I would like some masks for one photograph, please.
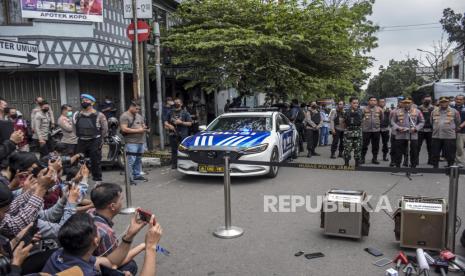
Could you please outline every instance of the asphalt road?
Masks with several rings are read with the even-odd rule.
[[[360,275],[383,275],[389,266],[379,268],[371,264],[379,258],[367,254],[363,249],[367,247],[374,247],[382,251],[387,258],[392,259],[400,249],[393,234],[394,222],[383,212],[371,214],[371,227],[369,235],[361,240],[328,237],[323,235],[320,225],[320,213],[308,213],[304,208],[298,208],[296,212],[276,213],[264,212],[264,195],[291,195],[310,196],[323,195],[332,188],[363,190],[374,197],[370,202],[375,204],[380,195],[386,194],[394,207],[402,195],[417,195],[441,197],[447,197],[449,180],[447,176],[430,174],[410,180],[404,176],[395,176],[388,173],[331,171],[290,168],[281,168],[278,175],[274,180],[261,177],[232,179],[232,224],[243,228],[245,232],[242,237],[230,240],[216,238],[211,233],[219,226],[224,225],[224,202],[222,178],[210,177],[194,177],[184,176],[176,171],[164,167],[150,170],[147,182],[132,187],[132,199],[134,204],[153,211],[165,231],[160,244],[171,251],[171,256],[158,255],[158,275]],[[332,164],[343,164],[342,159],[333,160],[329,159],[329,147],[322,147],[317,150],[323,156],[310,158],[300,157],[298,162],[306,162]],[[458,216],[465,218],[465,201],[461,200],[465,194],[464,180],[461,176],[460,183]],[[325,258],[309,260],[302,256],[296,258],[294,254],[299,251],[325,253]],[[120,214],[115,220],[118,233],[125,231],[129,218]],[[105,180],[122,184],[124,177],[117,172],[106,172],[104,176]],[[463,226],[457,236],[457,253],[465,255],[465,251],[458,242]],[[426,156],[422,155],[419,163],[426,163]],[[143,232],[137,238],[138,243],[143,241]],[[141,266],[143,257],[139,256],[136,260]],[[381,166],[387,166],[387,162],[382,162]],[[366,160],[371,160],[370,152]],[[405,250],[413,255],[414,251]]]

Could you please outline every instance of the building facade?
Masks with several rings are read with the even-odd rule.
[[[18,0],[1,0],[0,5],[0,40],[8,40],[38,45],[40,65],[36,66],[2,62],[0,56],[0,96],[6,98],[11,106],[18,108],[28,118],[31,110],[34,106],[33,101],[35,97],[40,95],[50,102],[57,116],[60,105],[67,103],[78,108],[80,93],[87,92],[95,96],[99,102],[107,97],[113,100],[116,106],[119,107],[120,97],[120,82],[118,73],[109,73],[109,65],[132,63],[132,45],[126,35],[126,29],[131,20],[123,18],[123,0],[101,0],[101,22],[88,22],[76,20],[63,20],[32,18],[23,18],[21,10],[24,1]],[[153,3],[153,10],[154,18],[158,19],[162,27],[170,27],[169,13],[175,9],[177,2],[173,0],[160,0]],[[126,74],[125,85],[126,99],[130,98],[132,94],[131,74]],[[151,94],[156,95],[154,85]],[[45,1],[55,2],[57,6],[59,1]]]

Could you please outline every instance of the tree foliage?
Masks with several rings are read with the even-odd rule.
[[[200,85],[207,92],[229,87],[235,88],[242,94],[265,92],[280,98],[293,97],[304,99],[312,97],[338,96],[357,92],[367,76],[362,72],[370,65],[370,57],[365,56],[376,44],[376,39],[373,34],[378,29],[366,17],[372,12],[372,1],[361,1],[350,5],[328,6],[322,0],[312,1],[308,3],[296,0],[278,1],[246,0],[187,0],[181,2],[175,15],[180,23],[171,29],[163,43],[173,51],[173,64],[189,68],[179,77],[190,79],[185,88]]]
[[[379,74],[370,79],[366,92],[366,96],[374,96],[379,98],[394,97],[401,95],[407,96],[411,96],[411,93],[424,83],[424,79],[417,76],[416,69],[419,63],[417,59],[409,58],[409,59],[400,61],[390,60],[388,67],[379,66]]]
[[[440,21],[442,25],[444,30],[448,33],[449,37],[449,42],[455,42],[461,47],[465,47],[465,15],[455,13],[452,9],[448,8],[443,11],[443,16]]]

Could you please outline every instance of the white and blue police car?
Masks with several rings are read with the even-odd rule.
[[[228,154],[232,160],[276,162],[281,162],[291,157],[296,159],[298,151],[298,133],[295,126],[282,113],[275,111],[262,111],[260,112],[247,112],[227,113],[219,116],[207,126],[201,126],[199,133],[183,140],[178,148],[178,161],[177,166],[180,173],[191,175],[206,175],[219,176],[224,174],[224,155]],[[250,165],[230,163],[231,176],[252,176],[265,175],[271,178],[276,177],[279,167],[275,166]]]

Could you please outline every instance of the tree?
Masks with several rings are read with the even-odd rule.
[[[460,48],[465,46],[465,16],[461,14],[455,13],[452,9],[448,8],[443,10],[443,16],[440,22],[442,25],[444,30],[448,33],[449,37],[449,42],[456,42]]]
[[[342,95],[356,93],[366,75],[362,72],[371,64],[371,59],[365,55],[376,45],[376,39],[373,35],[377,28],[366,18],[371,12],[372,2],[368,1],[335,7],[329,7],[321,0],[305,3],[295,0],[280,1],[242,0],[187,0],[181,2],[175,15],[180,23],[172,28],[163,43],[173,51],[173,63],[188,68],[181,76],[192,80],[186,84],[186,88],[200,85],[207,93],[222,88],[231,87],[237,89],[241,95],[259,92],[266,92],[275,98],[298,97],[302,99]]]
[[[442,78],[444,74],[446,68],[444,64],[445,59],[451,48],[451,43],[444,40],[442,35],[440,41],[436,42],[433,42],[432,49],[428,50],[416,49],[425,54],[426,62],[423,62],[422,58],[419,59],[419,64],[424,67],[427,67],[431,69],[432,75],[433,80],[438,80]]]
[[[411,96],[411,93],[417,88],[424,83],[423,78],[417,76],[416,69],[419,63],[417,59],[410,58],[400,61],[390,60],[388,67],[379,66],[379,74],[375,76],[370,80],[366,90],[366,96],[374,96],[378,98],[396,97],[400,95]]]

